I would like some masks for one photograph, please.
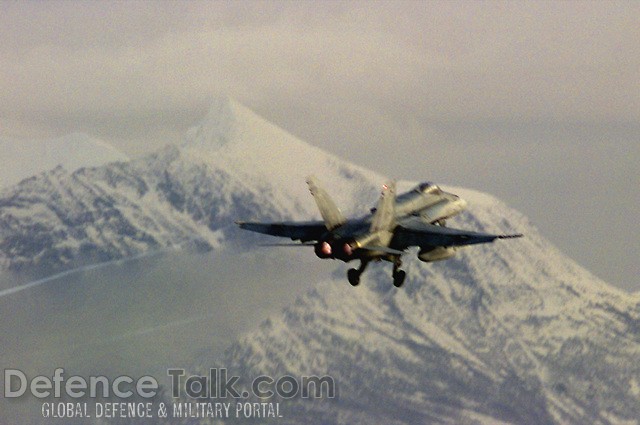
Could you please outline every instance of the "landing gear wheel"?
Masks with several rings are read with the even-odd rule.
[[[349,268],[347,275],[349,283],[353,286],[355,286],[359,285],[360,281],[360,274],[359,270],[352,268],[350,270]]]
[[[393,282],[394,286],[398,288],[402,286],[404,282],[406,276],[406,272],[404,271],[399,269],[402,265],[402,261],[400,257],[396,257],[395,262],[394,260],[393,273],[392,271]]]
[[[398,288],[402,286],[406,277],[406,272],[402,270],[398,270],[393,276],[393,282],[394,286]]]

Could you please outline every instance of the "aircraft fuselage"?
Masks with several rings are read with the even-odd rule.
[[[397,197],[395,210],[398,217],[412,215],[419,216],[425,221],[429,223],[433,223],[453,217],[466,209],[467,203],[457,195],[441,190],[437,185],[429,183],[422,183],[412,190]]]

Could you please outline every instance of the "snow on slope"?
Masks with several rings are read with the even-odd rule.
[[[83,168],[71,173],[61,166],[0,192],[0,269],[28,272],[41,276],[96,262],[113,260],[195,241],[202,250],[220,247],[226,233],[240,232],[232,222],[239,219],[294,219],[318,217],[314,203],[308,192],[304,177],[314,173],[335,193],[338,203],[364,213],[375,199],[377,191],[371,181],[382,182],[382,178],[306,144],[228,98],[222,98],[214,103],[210,113],[201,124],[190,131],[183,146],[170,146],[144,158],[92,168]]]
[[[640,419],[640,394],[637,390],[640,373],[640,298],[609,286],[559,252],[520,214],[489,195],[454,189],[470,200],[470,210],[451,222],[451,226],[499,233],[524,232],[524,239],[498,241],[461,250],[455,259],[426,265],[408,255],[404,264],[409,276],[402,290],[392,287],[389,264],[372,265],[357,288],[350,287],[342,272],[320,284],[277,317],[271,318],[232,347],[222,358],[199,357],[195,371],[202,374],[210,367],[226,367],[234,374],[248,379],[264,374],[271,376],[331,375],[337,382],[339,397],[334,400],[280,400],[285,418],[276,423],[358,424],[381,423],[407,424],[422,423],[604,424],[615,423],[637,424]]]
[[[283,206],[297,204],[314,205],[308,202],[309,195],[305,181],[306,177],[312,174],[316,175],[336,199],[336,203],[347,213],[366,212],[368,207],[359,203],[371,196],[370,187],[363,189],[356,185],[343,183],[354,181],[383,183],[383,177],[363,168],[344,161],[299,139],[282,129],[264,119],[232,99],[221,97],[213,102],[210,112],[202,123],[189,131],[183,149],[193,162],[204,162],[213,167],[224,170],[239,180],[247,181],[267,181],[276,191],[272,194],[277,197],[277,203]],[[300,211],[313,212],[306,207],[299,205]]]
[[[118,161],[127,161],[128,157],[117,149],[103,141],[82,133],[73,133],[66,136],[45,140],[30,140],[0,139],[0,150],[1,154],[0,169],[0,188],[13,185],[26,178],[54,168],[60,165],[69,171],[73,171],[81,167],[87,167],[96,166]]]
[[[640,298],[612,288],[585,271],[544,240],[526,218],[489,195],[463,189],[450,188],[470,202],[470,209],[451,224],[462,228],[503,233],[525,232],[525,238],[466,248],[455,258],[442,263],[422,264],[409,254],[406,259],[407,281],[400,291],[391,285],[389,264],[373,264],[366,272],[359,288],[346,284],[344,265],[280,315],[268,320],[234,346],[221,358],[202,357],[196,360],[202,370],[218,364],[248,379],[262,374],[331,375],[337,380],[339,396],[336,400],[283,400],[284,423],[572,423],[637,423],[640,416]],[[364,212],[375,202],[382,177],[307,145],[233,101],[220,98],[204,121],[188,133],[184,146],[170,146],[145,158],[70,172],[60,167],[0,191],[0,268],[45,274],[94,262],[116,259],[195,241],[201,249],[219,249],[233,244],[249,250],[258,237],[235,229],[235,219],[289,219],[319,217],[303,179],[309,174],[317,174],[347,213]]]

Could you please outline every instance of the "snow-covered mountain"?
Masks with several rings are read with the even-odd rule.
[[[192,242],[203,249],[217,247],[226,232],[237,232],[232,222],[237,219],[313,217],[315,213],[309,200],[304,177],[314,172],[333,187],[342,205],[353,206],[372,192],[370,181],[379,179],[372,173],[343,161],[301,141],[228,98],[222,98],[213,104],[211,112],[200,125],[190,130],[183,146],[172,146],[140,159],[91,168],[82,168],[72,172],[60,166],[0,191],[0,269],[43,275],[92,263],[119,259]]]
[[[313,284],[313,289],[278,315],[267,320],[235,344],[220,358],[205,354],[193,360],[193,372],[206,374],[210,367],[225,367],[232,373],[249,379],[262,375],[331,375],[336,381],[339,397],[329,400],[281,400],[281,423],[382,423],[386,424],[449,423],[455,424],[640,423],[640,298],[608,286],[558,251],[522,215],[491,196],[469,190],[449,188],[469,201],[470,209],[450,224],[472,230],[502,233],[525,233],[525,238],[466,248],[455,258],[441,263],[421,264],[412,254],[406,257],[407,282],[400,290],[391,285],[389,264],[372,264],[355,289],[345,281],[346,266],[337,263],[335,274]],[[315,173],[348,214],[366,211],[375,201],[384,178],[306,144],[233,101],[220,98],[200,125],[190,130],[183,146],[171,146],[144,158],[69,172],[59,167],[0,192],[0,268],[41,275],[99,261],[123,258],[188,243],[213,251],[239,248],[248,251],[261,236],[239,231],[232,223],[237,219],[305,219],[318,216],[303,179]]]
[[[194,372],[202,373],[212,366],[226,367],[234,374],[248,379],[265,374],[272,376],[333,376],[340,396],[334,400],[281,400],[284,420],[277,423],[406,424],[425,423],[482,424],[635,424],[640,423],[640,297],[612,288],[562,254],[540,235],[525,217],[490,196],[460,189],[453,189],[471,202],[470,211],[454,221],[456,226],[494,232],[524,231],[526,238],[465,248],[453,260],[425,265],[414,259],[407,262],[407,281],[401,291],[391,285],[389,266],[380,265],[367,271],[359,288],[350,288],[341,272],[299,299],[279,316],[268,320],[228,350],[222,359],[201,357]]]
[[[66,136],[47,140],[29,139],[0,139],[0,187],[6,187],[16,184],[22,180],[34,175],[54,168],[59,165],[70,171],[83,167],[97,166],[118,161],[127,161],[128,157],[114,147],[103,141],[83,133],[73,133]]]

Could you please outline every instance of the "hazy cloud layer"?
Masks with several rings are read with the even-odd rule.
[[[0,2],[0,137],[49,137],[80,130],[96,135],[135,155],[181,139],[184,130],[205,113],[212,95],[225,92],[305,140],[383,173],[401,178],[432,179],[479,188],[499,195],[527,213],[564,249],[607,279],[639,288],[637,262],[639,229],[632,212],[640,199],[638,166],[630,158],[640,158],[640,2],[195,2]]]
[[[2,113],[27,120],[31,112],[54,116],[72,114],[80,118],[91,113],[139,113],[161,110],[188,110],[205,104],[212,93],[223,92],[263,108],[292,103],[330,106],[348,103],[408,112],[436,121],[529,121],[533,120],[576,121],[640,121],[640,24],[640,6],[636,3],[541,2],[473,3],[434,2],[364,3],[254,3],[62,2],[2,3]]]

